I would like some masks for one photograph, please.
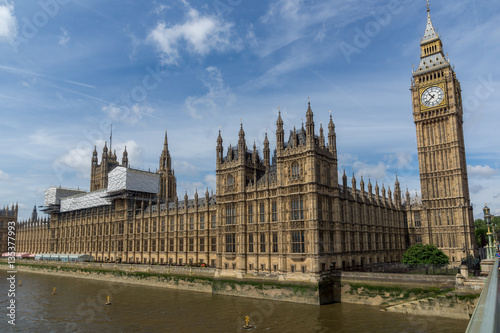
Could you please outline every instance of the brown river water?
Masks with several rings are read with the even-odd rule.
[[[250,316],[250,323],[254,328],[249,332],[453,332],[464,332],[467,326],[467,321],[433,317],[414,316],[382,312],[376,307],[350,304],[335,304],[319,306],[243,298],[185,291],[64,277],[24,272],[18,272],[14,298],[8,296],[10,285],[7,280],[8,275],[6,271],[0,269],[0,305],[2,309],[0,320],[0,332],[248,332],[242,328],[245,324],[245,316]],[[15,299],[15,326],[9,325],[8,308],[10,299]],[[109,295],[112,305],[104,305]],[[56,295],[50,294],[56,286]]]

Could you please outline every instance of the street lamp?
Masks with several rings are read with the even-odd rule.
[[[495,259],[495,255],[494,246],[492,242],[492,235],[493,235],[491,231],[491,222],[490,207],[489,209],[485,203],[485,207],[483,209],[485,222],[488,228],[487,237],[488,235],[487,255],[487,259]]]

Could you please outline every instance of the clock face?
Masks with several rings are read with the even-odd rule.
[[[427,107],[433,107],[438,105],[443,101],[444,97],[444,91],[439,87],[431,87],[424,91],[422,95],[421,100],[423,105]]]

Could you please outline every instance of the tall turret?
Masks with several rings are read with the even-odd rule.
[[[176,180],[175,176],[174,171],[171,164],[171,159],[168,147],[168,143],[167,130],[165,130],[164,146],[160,158],[159,172],[160,174],[160,192],[159,194],[160,198],[165,199],[168,201],[173,199],[176,195]]]
[[[314,128],[313,113],[310,104],[310,102],[308,102],[308,108],[306,114],[306,131],[307,143],[312,146],[314,146]]]
[[[242,122],[241,124],[239,133],[238,148],[238,158],[241,164],[245,162],[246,151],[245,132],[244,133]]]
[[[330,113],[330,119],[328,127],[329,131],[328,136],[329,151],[333,154],[335,159],[337,159],[337,155],[336,140],[335,126],[332,119],[332,115]]]
[[[216,163],[219,164],[223,162],[223,140],[222,138],[220,128],[219,130],[219,134],[217,139],[217,143],[216,154],[217,154],[216,159]]]
[[[128,167],[128,153],[126,147],[126,145],[123,153],[122,162],[122,166],[127,167]]]
[[[269,171],[270,165],[270,152],[269,141],[267,136],[267,132],[266,131],[264,142],[264,151],[263,149],[264,164],[266,168],[266,171]]]
[[[276,134],[277,150],[279,151],[284,149],[284,136],[283,121],[281,117],[281,112],[279,111],[278,119],[276,124],[277,126]]]

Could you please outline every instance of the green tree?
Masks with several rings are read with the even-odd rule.
[[[487,235],[486,237],[487,231],[487,227],[485,221],[481,219],[477,219],[474,221],[475,231],[476,243],[478,247],[483,247],[486,245],[487,239]]]
[[[496,234],[496,239],[499,240],[500,240],[499,235],[500,237],[500,216],[496,216],[492,218],[492,223],[494,230],[494,231]]]
[[[407,249],[407,250],[403,255],[402,263],[407,264],[411,267],[424,266],[427,275],[430,267],[436,268],[437,267],[442,267],[449,264],[449,258],[443,251],[439,249],[434,245],[429,244],[425,245],[421,244],[416,244]]]

